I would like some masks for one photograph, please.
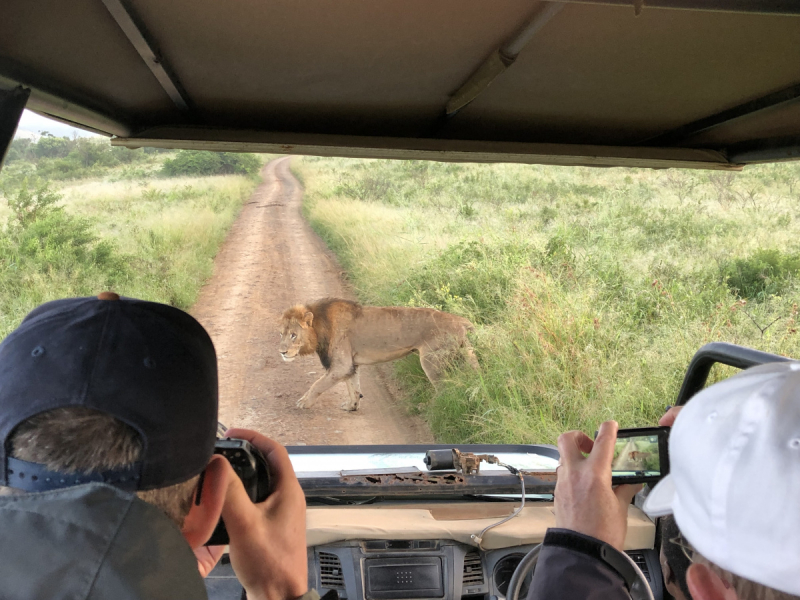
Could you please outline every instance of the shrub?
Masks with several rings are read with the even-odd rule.
[[[43,179],[57,180],[74,179],[78,179],[86,177],[90,177],[97,174],[97,170],[83,165],[77,157],[73,156],[69,156],[65,158],[43,158],[38,161],[36,171],[36,176]]]
[[[492,245],[476,241],[455,243],[407,279],[407,283],[404,301],[411,304],[428,306],[466,316],[475,323],[486,323],[495,320],[515,288],[515,280],[520,268],[530,264],[534,251],[530,246],[513,243]]]
[[[61,197],[50,189],[48,184],[39,184],[33,191],[29,190],[29,184],[26,177],[17,192],[8,194],[7,201],[17,225],[23,229],[36,220],[55,210],[55,205],[60,201]]]
[[[471,218],[476,216],[478,212],[473,203],[469,201],[464,201],[459,205],[458,210],[459,214],[465,218]]]
[[[111,147],[107,140],[95,138],[75,138],[55,137],[45,132],[37,143],[27,139],[14,140],[6,160],[7,166],[15,167],[20,164],[32,165],[38,177],[46,179],[73,179],[94,176],[102,173],[102,169],[145,160],[145,152],[141,149],[133,150],[121,147]],[[15,184],[21,183],[21,178],[14,173],[9,174],[3,173],[3,182]],[[28,167],[26,171],[34,170]]]
[[[800,253],[784,253],[777,249],[759,249],[749,256],[737,259],[723,263],[720,270],[721,278],[734,293],[741,297],[762,301],[771,295],[780,295],[787,289],[792,279],[800,270]]]
[[[58,205],[62,197],[51,190],[47,184],[41,184],[30,189],[26,179],[18,190],[4,192],[11,212],[7,229],[0,245],[0,264],[13,265],[13,269],[6,269],[0,272],[0,307],[8,313],[8,304],[32,292],[29,287],[42,287],[46,292],[50,285],[58,286],[68,280],[71,289],[78,293],[96,293],[97,286],[112,287],[127,274],[126,258],[118,254],[111,243],[100,239],[96,233],[92,221],[71,215]],[[36,290],[35,296],[41,292]]]
[[[188,150],[180,150],[174,158],[166,160],[162,168],[162,174],[166,176],[180,176],[184,175],[195,176],[232,174],[255,175],[261,167],[261,162],[258,157],[252,154],[225,153]]]

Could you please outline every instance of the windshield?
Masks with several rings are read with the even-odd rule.
[[[530,444],[555,444],[560,432],[578,428],[591,435],[602,421],[615,418],[622,427],[653,426],[675,398],[692,355],[708,341],[728,341],[785,356],[800,356],[797,297],[800,290],[800,221],[796,213],[800,166],[792,162],[750,166],[739,172],[371,160],[113,147],[100,136],[77,137],[55,125],[27,119],[19,130],[0,174],[3,231],[0,309],[2,334],[7,335],[36,304],[58,297],[94,294],[106,289],[170,304],[190,312],[209,331],[218,355],[221,423],[257,430],[292,448],[292,461],[300,476],[388,470],[426,471],[423,452],[434,445],[495,444],[490,452],[514,467],[535,471],[554,470],[558,454],[530,450]],[[712,373],[712,381],[730,373],[721,368]],[[364,445],[401,449],[364,450]],[[483,473],[502,468],[484,464]]]

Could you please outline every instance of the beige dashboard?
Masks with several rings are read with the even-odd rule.
[[[307,545],[311,547],[351,540],[394,540],[447,539],[474,546],[471,535],[480,533],[485,527],[506,517],[516,508],[516,504],[506,503],[437,504],[397,503],[377,506],[311,507],[307,508]],[[484,549],[494,549],[539,543],[543,540],[547,528],[556,526],[552,503],[538,503],[533,506],[526,506],[518,516],[486,533],[483,539]],[[625,549],[651,549],[654,545],[655,525],[639,508],[630,505],[628,513],[628,526]]]

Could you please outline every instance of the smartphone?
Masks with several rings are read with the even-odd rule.
[[[631,483],[652,483],[656,482],[669,473],[668,438],[671,427],[654,427],[650,428],[635,428],[618,430],[612,463],[612,485]]]

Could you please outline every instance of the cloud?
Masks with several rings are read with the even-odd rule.
[[[14,138],[28,138],[37,139],[43,130],[55,136],[60,137],[67,137],[71,138],[75,135],[82,137],[96,137],[97,135],[39,115],[28,110],[24,110]]]

